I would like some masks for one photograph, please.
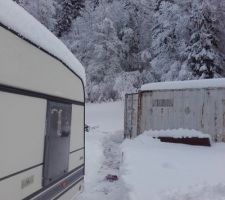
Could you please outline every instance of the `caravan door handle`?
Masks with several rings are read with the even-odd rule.
[[[68,137],[70,135],[70,131],[62,131],[60,137]]]

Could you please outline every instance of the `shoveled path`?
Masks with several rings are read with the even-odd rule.
[[[122,131],[112,133],[108,132],[103,132],[104,136],[102,141],[103,151],[104,158],[100,168],[96,173],[98,173],[98,181],[93,188],[84,191],[84,193],[79,196],[77,200],[128,200],[128,192],[123,181],[121,177],[121,172],[120,168],[122,160],[122,154],[120,146],[123,140],[123,135]],[[111,181],[110,181],[106,179],[107,175],[113,175],[119,178],[117,179],[119,180]]]

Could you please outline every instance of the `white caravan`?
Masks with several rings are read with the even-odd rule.
[[[84,141],[84,114],[85,108],[84,97],[84,88],[85,80],[83,67],[63,44],[45,28],[14,2],[7,0],[0,0],[0,111],[0,200],[69,200],[83,189],[83,183],[85,159],[84,154],[85,150]]]

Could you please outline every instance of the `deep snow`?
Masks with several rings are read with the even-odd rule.
[[[86,109],[86,123],[92,127],[95,127],[104,132],[105,131],[113,132],[114,131],[123,130],[124,122],[124,103],[122,102],[111,102],[111,103],[91,104],[87,104]]]
[[[86,166],[85,185],[85,189],[83,193],[79,195],[76,199],[81,200],[127,200],[127,192],[123,181],[121,178],[120,168],[122,159],[122,154],[120,146],[123,140],[123,102],[117,102],[115,103],[87,104],[86,109],[86,123],[91,127],[90,130],[86,135]],[[110,182],[105,179],[108,174],[119,176],[119,180],[114,182]]]
[[[130,200],[150,200],[165,200],[169,199],[178,200],[194,200],[198,199],[205,200],[216,200],[225,199],[225,192],[220,188],[225,188],[225,175],[224,171],[225,161],[225,144],[220,143],[215,144],[211,147],[205,147],[177,144],[163,143],[147,134],[144,134],[133,140],[126,140],[123,144],[124,157],[123,168],[123,179],[130,189]]]
[[[225,165],[225,144],[221,143],[215,144],[211,147],[202,147],[177,144],[162,143],[156,139],[152,139],[151,134],[144,134],[135,139],[131,140],[127,139],[122,144],[123,134],[122,136],[123,122],[123,102],[118,102],[114,103],[92,104],[86,105],[86,123],[92,127],[90,132],[86,133],[86,164],[85,189],[83,193],[78,196],[77,200],[150,200],[225,200],[225,175],[224,171]],[[107,174],[118,175],[120,181],[109,182],[104,179]]]

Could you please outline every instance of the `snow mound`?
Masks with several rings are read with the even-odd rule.
[[[0,23],[12,30],[16,32],[24,38],[28,39],[36,45],[40,47],[61,60],[82,79],[85,85],[85,71],[82,65],[61,41],[56,37],[52,33],[21,7],[11,0],[0,0]]]
[[[220,78],[216,79],[211,79],[197,80],[181,81],[163,82],[154,83],[146,84],[141,87],[141,91],[145,91],[164,90],[169,90],[188,89],[192,89],[211,88],[224,88],[225,86],[225,78]]]
[[[210,136],[209,134],[205,134],[199,131],[186,129],[176,129],[172,130],[153,130],[145,131],[144,134],[145,134],[152,137],[164,137],[181,138],[194,138],[192,137],[201,138],[209,138],[210,140]]]
[[[124,141],[122,145],[123,157],[123,162],[121,168],[123,175],[122,177],[129,189],[129,196],[131,200],[150,200],[148,199],[157,200],[224,200],[224,190],[225,176],[224,169],[225,161],[224,157],[225,147],[225,143],[215,143],[210,149],[202,146],[176,145],[169,143],[164,143],[154,139],[147,134],[143,134],[132,140],[128,139]]]
[[[220,183],[212,186],[210,185],[198,185],[191,187],[185,192],[184,193],[177,191],[173,193],[169,192],[162,196],[165,196],[164,200],[204,200],[224,200],[225,194],[225,185]]]

